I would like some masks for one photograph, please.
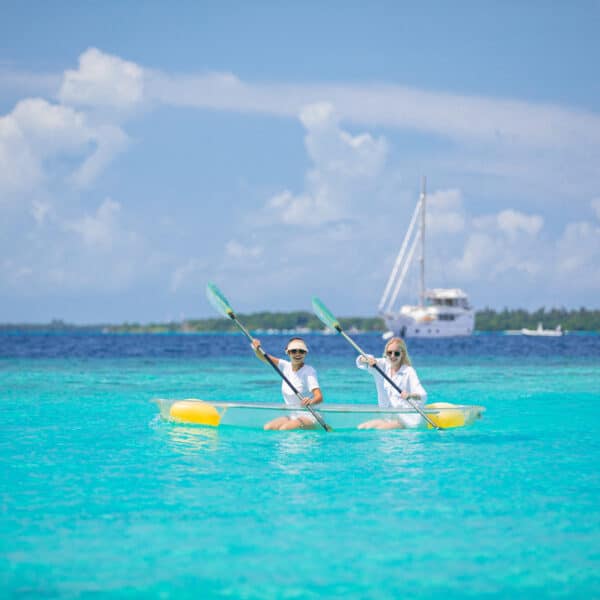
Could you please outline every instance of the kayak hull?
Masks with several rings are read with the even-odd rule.
[[[194,398],[185,400],[167,399],[155,399],[162,418],[168,421],[209,426],[214,427],[227,425],[232,426],[262,429],[265,423],[275,418],[298,413],[301,409],[278,403],[223,402],[206,401]],[[375,419],[397,419],[403,415],[415,415],[416,411],[409,409],[384,409],[367,405],[358,405],[331,404],[318,407],[317,411],[334,430],[355,429],[362,423]],[[443,429],[467,426],[481,418],[486,409],[482,406],[462,405],[446,403],[427,404],[423,411],[432,422]],[[417,428],[426,429],[432,427],[422,418]]]

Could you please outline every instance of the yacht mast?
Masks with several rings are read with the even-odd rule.
[[[420,292],[419,303],[422,308],[425,304],[425,229],[426,207],[426,178],[424,175],[422,179],[421,204],[421,229],[420,233],[421,241],[420,272]]]

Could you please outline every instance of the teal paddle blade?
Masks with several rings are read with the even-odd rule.
[[[323,302],[316,297],[312,297],[312,304],[313,310],[322,323],[331,329],[340,331],[341,327],[338,321],[335,317],[323,303]]]
[[[215,284],[209,282],[206,287],[206,294],[209,301],[216,310],[224,316],[230,318],[234,314],[232,308],[229,304],[228,300]]]

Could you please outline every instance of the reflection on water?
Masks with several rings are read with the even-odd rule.
[[[170,447],[177,452],[186,455],[196,455],[205,451],[213,452],[217,450],[219,445],[218,434],[218,428],[214,427],[174,425],[168,423],[166,430]]]
[[[425,442],[429,433],[415,431],[401,430],[394,430],[387,432],[376,432],[376,445],[378,449],[378,455],[382,467],[399,471],[404,471],[410,468],[415,474],[424,471],[424,464],[427,445]]]
[[[150,422],[150,428],[166,434],[166,439],[172,449],[180,454],[189,455],[195,455],[199,453],[208,451],[212,452],[218,449],[219,444],[217,427],[194,425],[188,425],[167,420],[159,414],[154,417]]]
[[[273,466],[288,474],[300,474],[305,468],[309,468],[314,462],[315,458],[321,450],[321,437],[313,432],[299,431],[291,431],[287,432],[274,432],[270,434],[274,440],[275,451],[272,455],[273,459]]]

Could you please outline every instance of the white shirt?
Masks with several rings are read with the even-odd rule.
[[[391,362],[383,358],[378,358],[376,362],[377,366],[403,391],[405,391],[409,394],[419,394],[421,399],[411,398],[410,401],[420,407],[424,406],[426,399],[426,392],[420,382],[414,368],[403,364],[398,371],[392,376],[391,371]],[[369,365],[360,361],[361,355],[356,358],[356,366],[361,369],[368,369],[373,376],[376,384],[378,396],[378,403],[381,408],[413,408],[410,402],[401,398],[400,394],[388,381],[384,379],[380,373],[373,368],[369,368]]]
[[[291,362],[283,359],[279,359],[278,366],[280,370],[294,386],[302,397],[310,397],[310,392],[315,389],[320,387],[318,381],[316,372],[314,368],[308,365],[304,365],[297,371],[293,370]],[[286,405],[294,407],[302,407],[301,402],[293,391],[283,379],[282,381],[282,394]]]

